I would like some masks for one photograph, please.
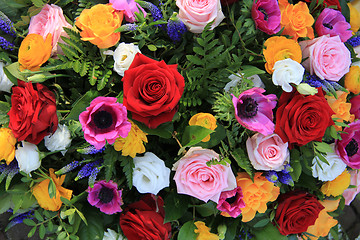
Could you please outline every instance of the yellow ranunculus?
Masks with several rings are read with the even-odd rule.
[[[15,156],[15,145],[17,141],[13,134],[12,130],[8,128],[1,128],[0,131],[0,143],[1,147],[0,154],[0,160],[5,159],[6,163],[9,164],[12,162]]]
[[[42,36],[38,34],[30,34],[25,37],[20,46],[18,54],[18,59],[20,66],[21,71],[27,69],[31,71],[38,71],[41,65],[45,63],[50,57],[52,49],[52,35],[49,33],[44,41]]]
[[[114,144],[114,149],[117,151],[122,151],[122,155],[125,156],[130,156],[133,158],[139,153],[144,153],[145,149],[144,142],[148,142],[146,135],[135,123],[130,120],[129,121],[131,124],[131,129],[127,137],[125,138],[120,137],[116,139],[115,143]]]
[[[217,125],[216,124],[216,119],[212,114],[208,113],[198,113],[191,117],[191,118],[189,121],[189,125],[191,126],[195,125],[204,127],[208,129],[212,130],[216,129]],[[203,139],[202,138],[202,142],[208,142],[210,139],[210,134]]]
[[[347,170],[345,170],[345,171],[333,180],[324,183],[321,188],[321,192],[327,196],[333,196],[335,197],[340,195],[348,188],[350,184],[351,176]]]
[[[71,199],[72,194],[72,190],[67,189],[61,186],[63,183],[65,179],[65,175],[60,176],[62,177],[57,177],[54,173],[54,169],[50,168],[49,170],[50,176],[54,183],[55,183],[56,189],[56,197],[52,198],[50,198],[48,190],[49,182],[50,184],[50,179],[46,179],[42,181],[33,187],[32,192],[33,196],[34,195],[38,202],[40,206],[41,207],[47,210],[54,211],[58,211],[60,208],[62,204],[60,197],[63,197],[69,200]]]
[[[359,30],[360,26],[360,1],[358,0],[353,1],[346,4],[348,5],[350,12],[350,20],[351,30],[355,33]]]
[[[359,94],[360,92],[360,67],[355,65],[350,67],[349,72],[345,75],[345,79],[344,84],[345,88],[349,90],[351,92],[355,94]]]
[[[206,226],[204,222],[200,221],[198,221],[194,223],[196,226],[198,228],[193,231],[196,233],[198,233],[196,240],[219,240],[219,236],[215,234],[210,232],[210,228]]]
[[[88,9],[84,9],[76,20],[75,25],[81,30],[80,34],[83,41],[89,41],[100,49],[107,48],[114,46],[120,39],[120,32],[115,33],[114,31],[120,27],[123,19],[123,12],[114,9],[111,4],[98,4]]]

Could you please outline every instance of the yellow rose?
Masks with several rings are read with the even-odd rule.
[[[345,171],[333,180],[324,183],[321,188],[321,192],[327,196],[333,196],[335,197],[340,195],[348,188],[350,184],[351,176],[346,169]]]
[[[0,131],[0,143],[1,147],[0,154],[0,160],[5,159],[6,163],[9,164],[12,162],[15,156],[15,145],[17,141],[13,134],[12,130],[8,128],[1,128]]]
[[[114,31],[120,27],[123,19],[123,12],[114,9],[111,4],[98,4],[89,9],[84,9],[76,20],[75,25],[81,30],[80,34],[83,41],[89,41],[93,44],[100,48],[108,48],[114,46],[120,39],[120,32],[115,33]]]
[[[189,125],[191,126],[195,125],[204,127],[208,129],[212,130],[216,129],[217,125],[216,124],[216,120],[214,116],[209,113],[198,113],[191,117],[191,118],[189,121]],[[208,142],[210,139],[210,134],[203,139],[202,138],[202,142]]]
[[[360,67],[358,66],[351,66],[348,73],[345,76],[345,80],[344,85],[346,89],[355,94],[359,94],[360,92]]]
[[[72,194],[72,190],[67,189],[61,186],[63,183],[65,179],[65,175],[60,176],[62,177],[57,177],[54,173],[54,169],[50,168],[49,170],[50,176],[54,183],[55,183],[56,189],[56,197],[52,198],[50,198],[48,190],[49,182],[50,184],[50,179],[46,179],[37,184],[32,190],[32,194],[34,195],[38,202],[40,206],[41,207],[47,210],[52,211],[58,211],[60,208],[62,204],[60,197],[63,197],[69,200],[71,199]]]
[[[210,228],[206,226],[204,222],[200,221],[198,221],[194,223],[196,226],[198,228],[193,231],[196,233],[198,233],[196,240],[219,240],[219,236],[215,234],[210,232]]]

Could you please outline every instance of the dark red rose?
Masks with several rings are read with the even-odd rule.
[[[8,113],[10,120],[9,127],[13,132],[18,141],[26,141],[34,144],[38,144],[46,136],[56,131],[58,124],[58,120],[56,112],[56,104],[55,95],[45,86],[39,83],[33,84],[29,82],[28,83],[19,80],[18,85],[12,88],[11,104],[12,104],[10,111]]]
[[[163,207],[164,203],[162,198],[158,196],[147,194],[139,201],[129,205],[125,210],[120,216],[120,226],[124,234],[128,240],[138,240],[142,239],[151,240],[166,240],[170,238],[171,232],[171,224],[169,223],[163,224],[164,220],[165,212]]]
[[[150,128],[155,128],[162,123],[171,121],[178,108],[177,105],[183,93],[185,85],[183,76],[177,71],[177,65],[168,65],[163,61],[157,61],[138,53],[135,57],[129,69],[125,73],[123,79],[123,93],[124,91],[123,103],[132,114],[133,119],[143,123]]]
[[[336,6],[337,8],[337,10],[341,11],[341,7],[339,1],[339,0],[324,0],[322,4],[322,6],[323,8],[333,6],[331,7]],[[311,3],[312,0],[304,0],[305,2],[310,3]],[[317,2],[318,4],[318,1]]]
[[[240,0],[221,0],[221,4],[224,5],[230,5]]]
[[[324,97],[322,89],[318,87],[318,93],[315,95],[309,95],[305,96],[301,94],[294,88],[291,93],[283,92],[279,100],[278,105],[279,107],[276,112],[276,116],[275,133],[279,135],[284,142],[289,142],[289,148],[291,148],[295,145],[302,146],[311,141],[321,141],[327,127],[333,125],[334,123],[331,117],[334,113]]]
[[[313,225],[318,217],[319,213],[325,207],[317,200],[316,196],[306,192],[300,191],[292,191],[281,195],[278,200],[278,206],[276,210],[275,219],[279,230],[282,235],[296,234],[301,233],[306,231],[309,226]]]

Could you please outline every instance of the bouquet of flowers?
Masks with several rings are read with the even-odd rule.
[[[338,240],[339,226],[336,218],[360,191],[360,94],[360,33],[360,1],[310,0],[294,2],[289,0],[67,0],[16,0],[0,2],[0,91],[0,213],[12,212],[7,229],[21,222],[31,227],[28,237],[38,234],[41,239],[157,239],[201,240],[264,239],[324,239],[330,234]]]

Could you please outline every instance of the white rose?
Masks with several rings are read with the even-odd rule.
[[[13,85],[14,85],[8,78],[5,73],[3,69],[5,67],[5,63],[0,61],[0,91],[9,92],[10,94],[10,90]]]
[[[272,75],[272,80],[274,84],[274,85],[281,86],[284,92],[290,92],[292,91],[292,87],[289,83],[293,83],[296,85],[300,84],[303,78],[304,72],[305,70],[303,66],[299,63],[289,58],[286,59],[277,61],[274,65],[273,69],[274,71]]]
[[[314,158],[312,162],[313,166],[312,167],[312,173],[315,178],[317,178],[322,181],[331,181],[335,179],[338,176],[345,170],[347,165],[343,162],[340,156],[336,154],[335,150],[334,152],[328,152],[326,156],[325,157],[329,164],[329,165],[322,161],[317,157]],[[331,146],[334,150],[334,144],[331,144]]]
[[[242,79],[238,75],[232,74],[228,77],[231,81],[226,84],[224,88],[225,93],[226,92],[230,92],[231,88],[233,88],[237,86]],[[256,87],[265,88],[265,86],[261,79],[258,75],[253,75],[247,78],[253,82],[253,87]],[[237,73],[241,76],[244,74],[242,73]]]
[[[39,168],[41,163],[40,160],[40,155],[38,149],[36,145],[25,141],[22,141],[22,146],[18,145],[17,149],[15,152],[15,157],[18,163],[18,164],[20,171],[24,172],[28,174],[32,171],[35,170]]]
[[[64,156],[66,152],[65,150],[70,146],[71,142],[71,135],[69,130],[67,126],[65,125],[60,125],[59,123],[57,130],[51,135],[44,137],[45,143],[46,148],[51,152],[61,150],[63,150],[62,153]]]
[[[141,193],[151,193],[155,195],[162,189],[169,186],[170,169],[166,167],[164,161],[159,158],[154,154],[150,152],[146,152],[143,157],[134,157],[134,163],[135,167],[133,169],[133,184],[137,189]]]
[[[125,236],[124,238],[121,234],[119,234],[113,230],[108,228],[106,233],[105,231],[104,233],[103,240],[126,240]]]

